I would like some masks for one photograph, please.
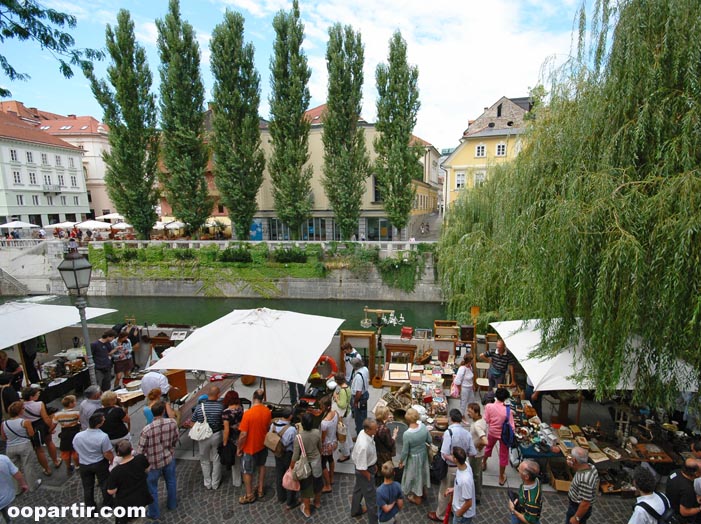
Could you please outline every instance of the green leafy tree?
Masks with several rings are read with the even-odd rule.
[[[289,227],[292,238],[298,238],[301,226],[311,214],[312,202],[311,180],[312,174],[311,166],[304,167],[309,157],[308,150],[308,142],[310,123],[304,115],[309,106],[310,94],[307,86],[311,73],[307,63],[307,58],[301,47],[304,37],[304,27],[301,22],[298,1],[294,0],[292,10],[288,13],[281,11],[276,14],[273,25],[276,35],[273,58],[271,58],[270,133],[273,145],[273,152],[269,166],[276,212],[279,218]]]
[[[699,380],[701,321],[701,142],[700,111],[701,49],[697,35],[701,27],[701,13],[695,0],[626,0],[616,3],[616,25],[609,28],[612,2],[599,2],[590,27],[583,9],[579,16],[579,52],[548,85],[549,100],[537,110],[526,138],[527,145],[514,163],[496,171],[482,188],[471,192],[448,213],[439,253],[443,286],[449,298],[452,316],[468,318],[469,305],[476,304],[507,319],[541,318],[546,336],[539,353],[553,355],[570,344],[581,345],[582,378],[592,381],[598,398],[609,398],[619,387],[632,388],[634,404],[669,407],[680,390],[690,390],[690,380]]]
[[[205,174],[209,155],[204,139],[204,88],[201,77],[199,47],[192,26],[180,17],[179,0],[170,0],[168,13],[163,20],[157,20],[158,36],[158,47],[161,61],[160,72],[161,81],[160,88],[161,98],[160,103],[165,171],[161,172],[161,180],[174,215],[186,224],[189,231],[197,232],[211,214],[213,202],[208,192]]]
[[[260,77],[254,66],[254,46],[250,43],[244,44],[244,19],[242,15],[227,10],[223,22],[214,29],[210,43],[211,53],[211,67],[214,78],[213,96],[214,100],[212,145],[216,162],[214,167],[216,184],[221,194],[221,199],[227,208],[238,239],[249,239],[250,227],[257,208],[256,197],[263,180],[265,160],[261,147],[258,109],[260,102]]]
[[[82,69],[91,66],[91,60],[100,60],[105,56],[101,51],[90,49],[76,49],[74,39],[69,32],[64,32],[63,28],[74,29],[77,24],[76,17],[50,8],[45,8],[38,2],[34,0],[5,0],[0,3],[0,43],[13,39],[36,42],[45,50],[49,51],[59,63],[59,69],[62,75],[67,78],[72,78],[74,73],[71,66],[76,66]],[[5,75],[12,81],[19,80],[27,80],[29,76],[18,71],[8,61],[4,55],[0,54],[0,67]],[[12,94],[8,89],[0,87],[0,97],[8,97]]]
[[[376,71],[376,80],[378,93],[376,130],[380,133],[374,144],[377,155],[375,166],[377,181],[383,200],[385,210],[391,223],[398,229],[404,228],[408,222],[416,190],[410,182],[414,179],[421,179],[421,167],[419,160],[422,148],[412,145],[412,133],[416,123],[416,117],[420,106],[418,87],[418,68],[407,63],[407,44],[398,31],[390,38],[388,64],[378,64]]]
[[[152,78],[144,50],[135,40],[133,22],[128,11],[120,10],[117,16],[117,25],[114,29],[108,25],[106,29],[106,44],[111,63],[107,69],[107,81],[96,79],[91,63],[86,65],[84,73],[90,82],[93,93],[104,112],[104,121],[109,127],[110,152],[102,153],[107,167],[105,178],[108,193],[116,208],[136,230],[140,238],[148,238],[151,230],[157,219],[156,208],[159,197],[155,182],[158,164],[159,142],[157,127],[157,112],[155,95],[151,93]]]
[[[340,227],[343,238],[350,238],[357,230],[362,199],[365,189],[365,181],[369,173],[369,161],[366,148],[364,130],[358,126],[358,120],[362,106],[362,95],[364,50],[360,34],[353,31],[352,27],[336,24],[329,29],[329,40],[326,56],[329,77],[328,84],[327,110],[323,122],[324,170],[323,187],[334,211],[334,218]]]

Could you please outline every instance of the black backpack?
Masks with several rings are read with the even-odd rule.
[[[658,492],[653,492],[662,499],[664,506],[664,510],[662,514],[658,514],[650,505],[645,502],[639,502],[635,505],[642,508],[650,515],[655,518],[657,523],[662,524],[678,524],[679,522],[678,518],[667,497],[663,494]]]
[[[447,477],[448,471],[448,464],[443,458],[439,448],[433,459],[430,464],[430,479],[432,483],[436,484],[440,484],[441,481]],[[452,430],[448,429],[448,431],[452,439]]]

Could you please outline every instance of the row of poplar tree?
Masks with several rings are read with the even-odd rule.
[[[227,10],[222,21],[214,30],[210,41],[212,74],[214,78],[212,134],[205,136],[204,87],[200,71],[200,51],[192,25],[181,18],[179,0],[170,0],[167,16],[157,22],[160,63],[160,99],[151,90],[152,78],[144,50],[135,39],[134,24],[127,9],[119,11],[116,27],[106,27],[106,47],[111,60],[106,79],[98,79],[90,62],[83,67],[109,128],[110,152],[103,155],[108,169],[105,176],[109,197],[142,238],[147,238],[156,220],[160,184],[175,216],[195,235],[210,215],[214,204],[204,176],[212,154],[215,181],[238,239],[246,239],[257,208],[256,196],[261,185],[266,162],[261,146],[259,121],[260,77],[254,66],[254,46],[244,41],[244,16]],[[389,219],[398,229],[406,226],[415,194],[410,180],[421,177],[420,150],[409,144],[419,108],[417,67],[407,64],[406,43],[397,31],[390,40],[388,63],[377,66],[377,115],[376,162],[371,166],[362,129],[358,127],[362,96],[364,51],[360,33],[338,23],[330,28],[327,51],[328,85],[327,111],[324,121],[324,168],[322,182],[343,237],[350,238],[357,228],[366,179],[374,171]],[[311,168],[308,164],[308,138],[311,124],[305,116],[310,100],[308,85],[311,73],[302,46],[304,31],[297,0],[289,12],[279,11],[272,22],[276,37],[271,61],[270,130],[273,151],[268,164],[277,216],[295,237],[312,213]]]

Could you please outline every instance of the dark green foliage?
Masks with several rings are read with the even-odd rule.
[[[247,240],[250,234],[250,227],[257,208],[256,197],[263,180],[265,161],[261,147],[258,110],[260,102],[260,77],[254,66],[254,48],[252,44],[244,44],[244,18],[238,13],[227,11],[223,22],[214,29],[210,43],[212,72],[215,80],[213,90],[214,103],[212,144],[216,162],[214,168],[216,185],[221,194],[221,199],[227,209],[238,239]]]
[[[140,238],[148,238],[157,217],[155,210],[159,196],[155,186],[159,147],[159,139],[156,127],[157,117],[155,96],[151,92],[152,77],[147,63],[144,49],[134,39],[134,25],[127,10],[120,10],[117,16],[117,25],[114,30],[108,25],[106,31],[106,42],[111,64],[106,71],[111,89],[106,81],[97,79],[90,63],[83,70],[90,82],[93,93],[104,112],[104,122],[110,127],[109,140],[111,151],[102,153],[107,167],[105,178],[108,194],[118,210],[135,229]]]
[[[425,264],[423,256],[413,251],[407,252],[397,258],[389,257],[378,261],[376,265],[383,282],[387,286],[396,288],[409,293],[413,292],[425,268]]]
[[[224,262],[239,262],[248,263],[252,262],[252,257],[250,251],[243,247],[235,247],[231,246],[220,252],[218,257],[219,261]]]
[[[150,245],[145,248],[139,249],[137,255],[138,260],[142,262],[161,262],[166,260],[166,251],[164,245]]]
[[[3,0],[0,4],[0,45],[7,40],[16,39],[23,41],[29,40],[39,44],[41,48],[48,51],[59,63],[60,73],[66,78],[72,78],[74,73],[71,66],[76,66],[83,69],[92,65],[90,60],[100,60],[105,56],[102,51],[90,49],[78,49],[74,47],[75,42],[70,33],[64,32],[62,28],[73,29],[77,26],[76,17],[50,8],[45,8],[38,2],[34,0]],[[27,80],[29,76],[16,70],[7,60],[4,55],[0,55],[0,68],[10,81],[21,80]],[[12,96],[11,92],[4,87],[0,87],[0,97],[8,97]]]
[[[611,38],[607,36],[612,1],[598,2],[593,26],[588,28],[583,10],[580,17],[579,53],[549,85],[549,104],[537,109],[527,140],[528,144],[514,164],[491,174],[483,188],[470,192],[449,211],[440,246],[442,281],[453,319],[469,318],[469,305],[480,305],[483,311],[497,311],[502,319],[541,318],[548,336],[540,352],[550,354],[582,339],[583,378],[593,381],[598,398],[609,398],[621,384],[634,387],[633,403],[655,406],[671,405],[680,389],[688,389],[688,379],[700,377],[701,357],[697,344],[701,333],[701,147],[701,40],[701,11],[697,0],[626,0],[616,3],[617,15]],[[690,368],[676,368],[678,359],[687,363]]]
[[[209,196],[205,175],[209,153],[204,141],[204,88],[200,73],[200,51],[192,26],[180,17],[179,0],[170,0],[168,13],[163,20],[157,20],[159,53],[161,61],[160,72],[161,81],[160,88],[161,98],[160,103],[165,171],[159,175],[165,190],[167,199],[172,208],[174,216],[185,223],[189,232],[197,232],[212,212],[212,200]]]
[[[289,248],[278,248],[273,251],[272,257],[275,262],[282,263],[307,263],[307,253],[302,249],[296,246]]]
[[[265,242],[261,242],[252,246],[250,250],[252,258],[254,263],[258,264],[262,264],[266,263],[269,259],[269,251],[268,246]]]
[[[107,262],[119,262],[119,256],[117,255],[113,246],[110,242],[106,242],[103,247],[104,257]]]
[[[329,77],[328,85],[327,109],[323,122],[324,164],[324,176],[322,183],[334,213],[334,220],[339,225],[343,239],[349,239],[357,231],[362,199],[365,189],[365,181],[369,173],[369,161],[366,149],[364,131],[358,125],[362,102],[364,50],[360,35],[349,26],[342,28],[339,23],[329,28],[329,40],[326,56]]]
[[[122,251],[121,258],[124,261],[129,261],[136,260],[138,257],[138,250],[136,249],[130,248],[126,248]]]
[[[195,253],[193,249],[187,248],[182,248],[173,250],[174,257],[178,260],[191,260],[195,258]]]
[[[390,40],[388,64],[378,64],[376,71],[376,78],[378,94],[376,128],[379,134],[374,144],[378,156],[375,163],[375,172],[383,200],[384,208],[391,223],[398,229],[404,228],[408,222],[413,203],[415,191],[411,181],[415,179],[421,180],[421,166],[419,162],[421,147],[412,145],[412,135],[420,105],[418,89],[418,67],[407,64],[407,45],[398,30]]]
[[[312,194],[310,181],[312,176],[312,166],[304,167],[308,159],[308,140],[310,124],[305,115],[309,105],[310,95],[307,85],[312,72],[307,64],[307,58],[301,47],[304,36],[304,27],[301,22],[298,1],[294,0],[291,12],[278,12],[273,21],[276,38],[274,44],[274,54],[271,60],[270,131],[273,147],[273,152],[269,167],[276,212],[279,219],[289,226],[292,239],[298,239],[301,225],[309,218],[312,206]]]

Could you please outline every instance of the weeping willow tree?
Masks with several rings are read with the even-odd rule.
[[[617,2],[597,1],[590,22],[581,10],[576,55],[547,82],[548,97],[537,98],[524,149],[515,162],[491,173],[486,185],[463,196],[449,212],[440,245],[441,278],[453,317],[469,319],[469,305],[480,305],[483,311],[498,311],[503,319],[541,318],[545,337],[539,352],[550,355],[581,339],[582,379],[592,380],[599,398],[607,398],[622,384],[634,385],[633,401],[642,404],[668,406],[691,379],[699,380],[701,320],[701,38],[701,14],[697,0],[621,0]]]

